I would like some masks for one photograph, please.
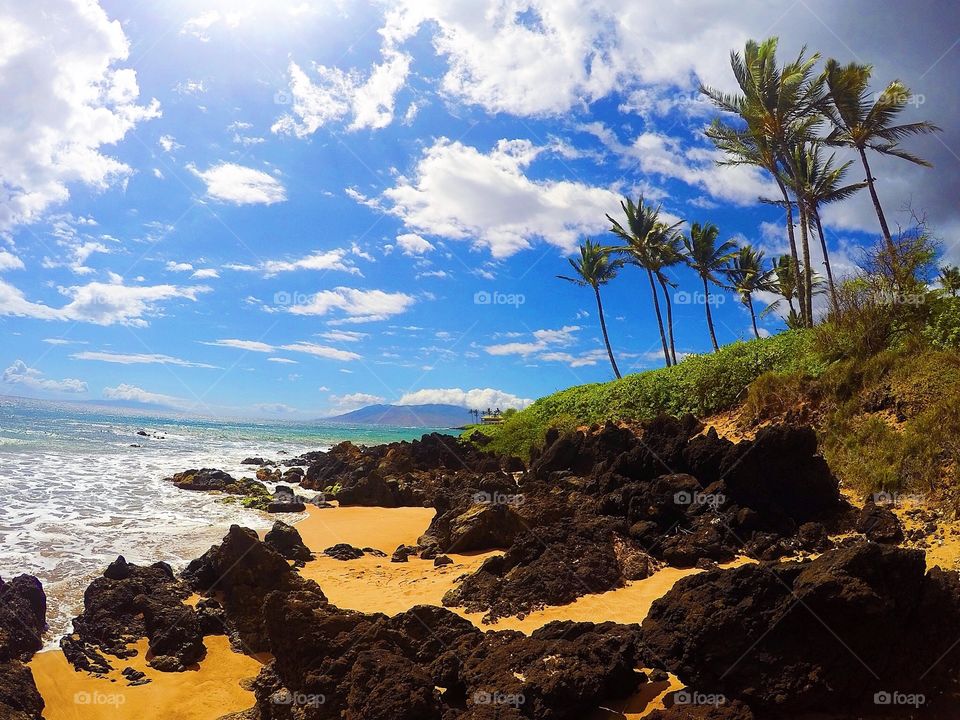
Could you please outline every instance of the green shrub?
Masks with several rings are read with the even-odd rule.
[[[960,298],[948,297],[939,299],[932,304],[930,317],[922,333],[923,339],[933,347],[943,349],[960,349]]]

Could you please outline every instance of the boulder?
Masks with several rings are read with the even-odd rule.
[[[871,500],[864,505],[857,519],[856,530],[864,535],[867,539],[876,542],[896,545],[904,541],[903,528],[898,518],[890,509],[877,505]]]
[[[340,543],[327,548],[322,552],[327,556],[341,561],[345,561],[357,559],[363,557],[365,551],[345,543]]]
[[[295,528],[277,519],[262,541],[285,558],[294,561],[295,565],[301,566],[314,558],[311,551],[305,546],[299,533]]]

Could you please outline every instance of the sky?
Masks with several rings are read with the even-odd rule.
[[[344,412],[370,403],[450,403],[468,407],[519,407],[563,387],[611,379],[592,292],[557,279],[583,238],[612,243],[605,214],[617,214],[624,195],[656,201],[669,219],[718,224],[722,236],[779,254],[787,248],[780,211],[758,200],[772,195],[769,178],[752,169],[723,167],[702,130],[717,114],[696,91],[700,83],[733,90],[728,54],[749,39],[778,35],[783,60],[807,47],[828,57],[874,64],[876,91],[897,77],[916,93],[905,120],[931,120],[944,131],[906,144],[935,165],[931,171],[896,159],[873,158],[878,191],[893,225],[909,223],[906,206],[926,214],[950,261],[960,261],[960,137],[956,78],[960,72],[960,8],[948,1],[900,2],[803,0],[680,1],[592,0],[230,0],[142,2],[127,0],[0,0],[0,334],[0,394],[92,402],[119,401],[214,416],[304,419]],[[627,267],[603,292],[611,343],[624,373],[663,365],[648,284],[639,269]],[[849,273],[879,230],[868,195],[864,193],[823,213],[834,272]],[[683,268],[672,270],[678,352],[704,353],[711,348],[696,276]],[[751,337],[749,313],[733,296],[720,294],[713,308],[720,343]],[[760,321],[765,335],[784,327],[773,313]],[[849,180],[862,181],[863,169],[854,165]]]

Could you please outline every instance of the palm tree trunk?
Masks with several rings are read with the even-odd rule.
[[[661,341],[666,364],[667,367],[671,366],[671,362],[664,330],[663,322],[658,299],[652,271],[648,269],[647,271],[652,293],[658,324]]]
[[[788,233],[793,272],[797,283],[798,299],[801,309],[801,318],[804,324],[806,324],[804,293],[802,286],[798,253],[793,223],[793,216],[792,205],[786,187],[777,173],[777,169],[773,168],[773,174],[783,197],[786,209],[786,222]]]
[[[809,220],[805,203],[798,201],[798,207],[800,215],[801,239],[804,264],[804,274],[801,283],[804,289],[805,310],[808,327],[813,327],[812,297],[813,293],[812,280],[812,268],[810,260],[808,224]]]
[[[669,335],[669,343],[672,361],[672,364],[677,364],[677,360],[675,348],[672,313],[672,305],[667,287],[666,281],[658,275],[658,279],[662,288],[665,300],[667,312],[667,324]]]
[[[829,258],[828,250],[818,209],[814,206],[812,209],[812,215],[815,221],[822,249],[829,290],[831,298],[831,305],[835,313],[838,309],[837,302],[836,288]]]
[[[608,356],[614,373],[617,379],[622,378],[613,355],[608,335],[599,289],[598,287],[594,287],[598,310],[601,328]]]
[[[875,189],[874,181],[864,148],[858,146],[858,149],[866,175],[866,180],[868,187],[878,218],[890,258],[891,269],[894,274],[894,283],[898,284],[897,270],[897,255],[890,231],[888,227],[882,207]]]
[[[752,325],[754,333],[756,338],[759,339],[760,337],[756,320],[756,317],[752,300],[752,295],[747,295],[747,302],[750,312],[752,321]]]
[[[707,323],[713,346],[715,353],[719,350],[714,328],[710,306],[710,300],[708,282],[706,276],[701,276],[703,282],[705,303]]]

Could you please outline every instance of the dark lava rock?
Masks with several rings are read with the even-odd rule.
[[[691,688],[745,701],[757,712],[787,716],[813,711],[843,715],[883,712],[874,702],[875,693],[922,693],[929,704],[946,689],[960,667],[960,650],[954,645],[960,634],[960,577],[936,568],[926,572],[923,552],[864,542],[828,552],[809,562],[750,565],[728,570],[717,570],[686,578],[655,603],[643,624],[643,638],[652,655]]]
[[[376,548],[369,547],[365,547],[361,549],[364,553],[372,556],[381,558],[386,557],[386,553]]]
[[[434,560],[434,567],[440,567],[453,564],[453,560],[445,555],[438,555]]]
[[[277,520],[265,536],[263,542],[287,559],[292,561],[301,566],[314,558],[311,551],[305,546],[299,533],[295,528],[281,521]]]
[[[40,720],[44,706],[44,702],[37,689],[30,669],[25,664],[42,646],[42,635],[46,628],[46,598],[39,580],[30,575],[20,575],[7,582],[0,579],[0,719],[5,720]]]
[[[196,491],[215,491],[228,494],[252,496],[266,496],[270,493],[262,483],[248,478],[237,479],[222,470],[206,469],[188,470],[176,474],[165,480],[173,483],[178,489]]]
[[[271,594],[264,608],[273,662],[264,668],[253,684],[261,719],[288,718],[289,708],[278,707],[277,698],[302,699],[294,717],[306,720],[335,718],[385,720],[442,720],[466,718],[534,718],[546,720],[582,720],[605,698],[630,695],[644,679],[635,669],[642,657],[638,626],[583,623],[552,623],[528,637],[515,631],[482,633],[466,620],[440,608],[421,605],[394,617],[337,609],[309,591]]]
[[[280,553],[259,540],[256,531],[233,525],[219,546],[212,547],[201,557],[191,562],[183,572],[184,577],[195,591],[208,597],[219,593],[218,598],[222,601],[227,617],[226,630],[233,644],[247,652],[259,652],[270,649],[265,634],[262,609],[266,598],[271,592],[305,590],[324,597],[316,583],[300,577]]]
[[[262,466],[266,465],[271,464],[270,461],[258,456],[256,457],[249,457],[242,460],[240,464],[245,465],[253,465]]]
[[[865,504],[857,520],[856,530],[864,535],[871,541],[895,545],[904,541],[904,534],[902,526],[898,518],[890,509],[877,505],[871,500]]]
[[[687,690],[674,693],[667,701],[674,703],[666,709],[655,710],[645,717],[649,720],[754,720],[755,716],[750,708],[738,700],[709,703],[695,704],[683,701],[687,697],[697,698],[697,694]],[[679,695],[681,702],[674,701]],[[705,695],[706,700],[713,699]]]
[[[196,607],[196,612],[203,636],[213,635],[222,635],[226,634],[226,616],[225,611],[218,600],[211,598],[204,598],[197,602]]]
[[[139,429],[136,433],[136,435],[144,437],[148,437],[149,435],[145,430],[141,429]]]
[[[128,684],[131,686],[136,686],[149,683],[150,681],[143,672],[135,670],[134,668],[128,666],[121,671],[121,675],[128,680]]]
[[[169,565],[160,562],[144,568],[127,562],[122,556],[108,566],[103,576],[93,581],[84,593],[84,611],[73,620],[74,633],[61,639],[61,647],[66,657],[77,669],[97,673],[107,673],[112,667],[105,654],[120,658],[129,657],[137,652],[127,646],[143,637],[147,637],[152,658],[151,665],[166,671],[182,671],[198,662],[205,654],[200,623],[194,609],[182,603],[190,594],[189,587],[175,578]]]
[[[341,543],[327,548],[323,551],[325,555],[341,561],[345,561],[357,559],[363,557],[364,553],[362,549],[350,545],[345,543]]]
[[[409,557],[418,553],[420,549],[416,546],[408,545],[400,545],[394,552],[391,557],[391,562],[408,562]]]
[[[278,485],[275,489],[273,496],[266,508],[267,512],[274,513],[288,513],[303,512],[305,509],[305,498],[300,497],[295,495],[292,489],[286,486]]]

